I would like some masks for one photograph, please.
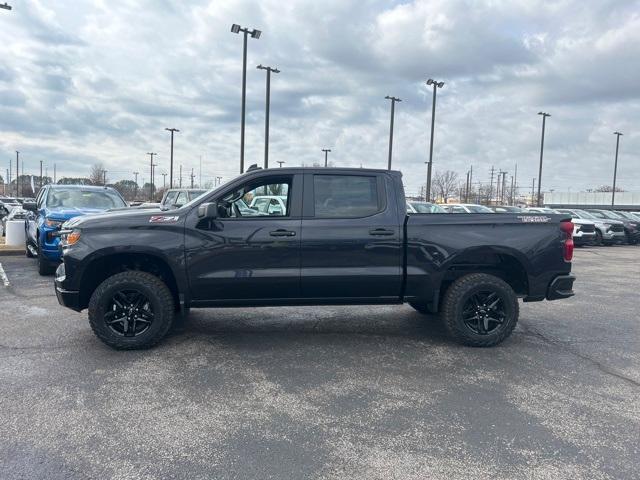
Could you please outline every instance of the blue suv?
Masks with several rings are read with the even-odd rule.
[[[54,232],[58,231],[64,222],[77,216],[103,212],[109,209],[127,207],[126,202],[115,189],[108,187],[77,185],[46,185],[40,191],[34,202],[24,202],[23,208],[31,212],[25,221],[26,255],[31,258],[37,253],[38,261],[38,270],[41,276],[52,272],[61,259],[61,253],[58,247],[60,237],[54,236]]]

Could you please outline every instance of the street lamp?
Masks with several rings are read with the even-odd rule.
[[[173,188],[173,163],[174,143],[174,134],[175,132],[179,132],[181,131],[175,128],[165,128],[165,130],[170,132],[171,134],[171,140],[170,161],[170,188]]]
[[[277,161],[277,164],[278,162],[280,168],[282,168],[282,165],[287,162],[283,161]]]
[[[146,154],[150,156],[150,201],[153,201],[154,179],[154,166],[153,159],[154,155],[157,156],[157,153],[153,152],[146,152],[148,153]]]
[[[617,136],[616,143],[615,159],[614,168],[613,184],[612,195],[612,200],[611,205],[614,206],[615,200],[616,187],[617,167],[618,160],[619,142],[620,136],[624,135],[622,133],[617,131],[613,133]]]
[[[264,164],[264,168],[267,169],[268,167],[269,139],[269,129],[270,107],[270,85],[271,73],[280,73],[280,70],[268,66],[264,66],[260,64],[255,68],[267,71],[266,78],[266,101],[265,124],[265,143]]]
[[[325,162],[324,166],[327,167],[328,165],[328,153],[331,152],[331,149],[322,149],[322,150],[325,154]]]
[[[0,4],[0,9],[12,10],[12,6],[8,5],[6,2],[4,4]]]
[[[427,172],[426,199],[426,201],[430,201],[432,169],[433,146],[434,138],[435,113],[436,103],[436,92],[437,88],[441,88],[444,86],[444,82],[440,81],[440,82],[429,78],[426,82],[427,86],[433,85],[432,113],[431,124],[430,151]]]
[[[385,96],[385,99],[391,100],[390,128],[389,144],[388,161],[388,170],[391,170],[392,158],[393,132],[394,134],[394,122],[395,102],[401,102],[402,100],[396,97],[390,96]]]
[[[240,173],[244,173],[244,148],[245,126],[246,94],[246,76],[247,54],[247,41],[248,35],[255,39],[259,39],[262,31],[255,29],[251,30],[247,28],[243,28],[237,24],[233,24],[231,28],[231,32],[236,34],[243,33],[243,62],[242,85],[242,95],[241,118],[241,134],[240,157]]]
[[[546,117],[552,116],[550,114],[540,111],[542,112],[538,112],[538,115],[542,115],[543,120],[542,123],[541,146],[540,151],[539,174],[538,175],[537,198],[537,206],[541,208],[541,180],[543,160],[544,141],[545,133]]]

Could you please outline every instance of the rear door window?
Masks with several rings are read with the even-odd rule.
[[[342,175],[320,175],[314,175],[314,209],[316,218],[354,218],[370,216],[383,210],[383,197],[379,191],[378,180],[376,176]]]

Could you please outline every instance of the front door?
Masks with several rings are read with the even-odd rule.
[[[271,299],[275,300],[300,298],[300,240],[302,189],[302,175],[297,174],[271,175],[251,179],[245,184],[231,186],[215,197],[220,206],[219,218],[202,220],[197,217],[197,208],[190,212],[185,231],[186,262],[194,301],[211,302],[233,300],[243,301]],[[253,198],[259,195],[277,195],[283,198],[287,207],[285,211],[279,209],[263,212],[249,206]]]
[[[388,194],[393,188],[390,177],[384,174],[368,173],[342,173],[336,174],[321,174],[309,173],[305,175],[304,214],[302,225],[301,266],[301,294],[303,298],[346,299],[372,299],[399,298],[401,292],[402,270],[401,228],[394,197]]]

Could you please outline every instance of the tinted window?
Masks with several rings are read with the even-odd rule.
[[[223,205],[226,211],[226,217],[232,218],[249,217],[288,216],[287,205],[289,203],[290,183],[290,178],[282,180],[282,177],[277,179],[269,178],[261,180],[259,183],[255,181],[229,193],[223,199]],[[272,206],[271,198],[265,197],[267,195],[277,195],[285,206],[284,211],[281,203],[274,199],[277,206]]]
[[[168,192],[166,197],[165,198],[164,205],[169,205],[169,206],[174,204],[178,193],[177,191],[172,191]]]
[[[381,203],[378,195],[377,178],[373,176],[327,175],[314,175],[314,200],[315,216],[319,218],[345,218],[363,217],[375,214],[381,210]]]
[[[414,209],[418,213],[445,213],[445,210],[439,206],[434,204],[423,202],[411,202],[410,204]]]
[[[175,204],[177,206],[181,206],[187,203],[188,201],[186,192],[182,191],[178,194]]]

